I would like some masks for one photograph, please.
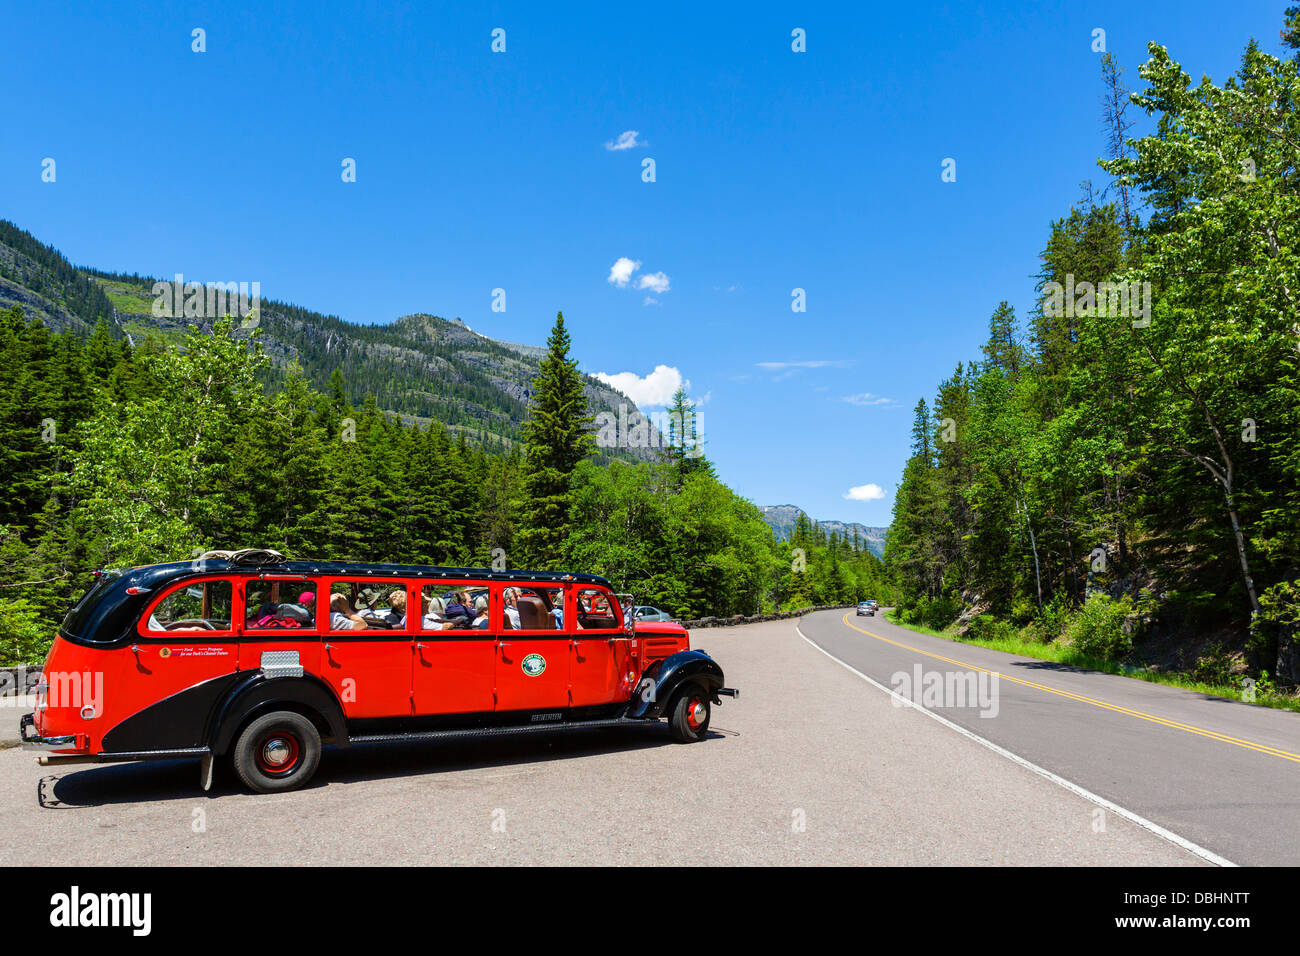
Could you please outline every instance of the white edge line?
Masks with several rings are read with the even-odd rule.
[[[1091,802],[1098,805],[1167,841],[1217,866],[1224,867],[1238,867],[1234,863],[1060,776],[988,740],[911,700],[877,681],[836,657],[806,636],[797,623],[795,629],[801,638],[816,649],[857,676],[890,696],[902,705],[917,710],[971,740]]]

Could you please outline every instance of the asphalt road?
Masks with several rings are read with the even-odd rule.
[[[1238,865],[1295,865],[1300,862],[1300,715],[1118,676],[1087,671],[918,634],[877,617],[858,616],[851,612],[819,612],[802,621],[802,634],[834,656],[891,689],[907,689],[897,675],[906,674],[914,685],[916,672],[950,674],[998,673],[997,716],[980,716],[982,708],[952,700],[931,709],[984,738]]]
[[[301,792],[269,796],[244,793],[226,770],[209,795],[199,791],[197,761],[41,768],[19,750],[0,751],[0,860],[9,865],[432,864],[956,864],[1199,865],[1202,859],[883,694],[800,637],[788,620],[693,633],[693,642],[713,654],[743,697],[715,710],[709,739],[689,746],[672,743],[663,727],[460,744],[400,744],[327,751],[315,781]],[[824,612],[803,622],[820,640],[878,672],[898,650],[846,627],[836,612]],[[1003,684],[1002,715],[987,725],[1029,727],[1068,701],[1012,691]],[[1072,707],[1071,748],[1106,714]],[[1231,764],[1237,748],[1219,747],[1213,755]],[[1189,780],[1213,767],[1205,763],[1182,771]],[[1242,752],[1256,769],[1272,767],[1266,759]],[[1123,731],[1141,737],[1148,729],[1130,721]],[[1259,790],[1262,801],[1290,799]],[[1152,774],[1174,761],[1158,760]]]

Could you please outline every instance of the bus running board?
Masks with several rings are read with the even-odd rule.
[[[610,718],[593,720],[560,722],[555,721],[518,725],[403,732],[390,734],[372,734],[349,737],[349,744],[355,744],[461,738],[479,738],[517,735],[523,733],[567,731],[616,727],[649,726],[658,722],[651,720],[624,718]]]

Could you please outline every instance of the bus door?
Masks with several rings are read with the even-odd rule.
[[[239,579],[236,623],[240,632],[239,667],[242,672],[267,667],[286,668],[301,667],[304,673],[319,674],[321,661],[321,639],[317,619],[319,583],[299,574],[268,574]]]
[[[407,613],[408,585],[403,581],[342,578],[330,578],[322,595],[325,602],[318,612],[324,636],[320,672],[340,700],[346,719],[401,717],[412,715],[412,624]]]
[[[629,675],[631,671],[631,639],[623,624],[622,610],[614,596],[604,588],[570,586],[576,628],[569,629],[571,664],[572,706],[591,706],[612,703],[627,699],[630,693]]]
[[[519,626],[501,631],[497,645],[496,674],[497,696],[496,711],[560,710],[571,706],[570,682],[571,640],[564,627],[564,588],[555,586],[529,585],[512,586],[501,590],[507,608],[513,600]],[[504,620],[513,624],[514,615],[503,611]]]
[[[413,707],[416,715],[432,715],[492,712],[494,705],[494,661],[499,627],[483,626],[493,619],[486,614],[491,596],[484,583],[461,583],[441,581],[422,587],[412,585],[412,597],[420,601],[421,609],[412,660]]]

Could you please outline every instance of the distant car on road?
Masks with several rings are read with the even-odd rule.
[[[874,616],[876,611],[876,602],[872,601],[862,601],[857,604],[856,616]]]
[[[635,606],[635,619],[639,622],[668,622],[672,620],[671,615],[656,608],[651,606]]]

